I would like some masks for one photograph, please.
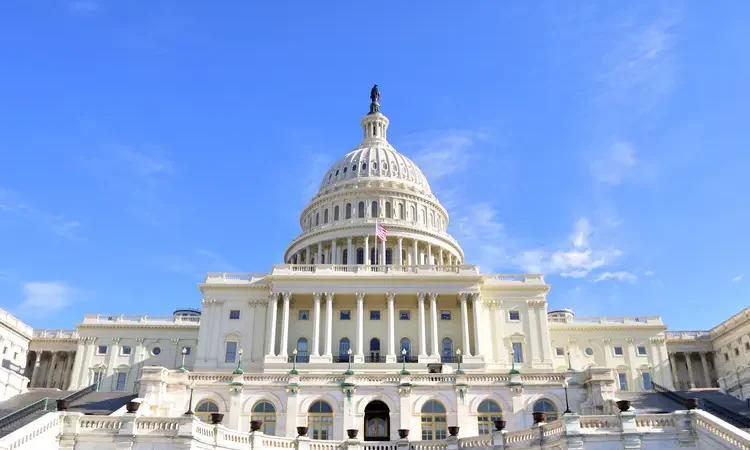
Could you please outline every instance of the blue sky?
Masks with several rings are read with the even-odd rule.
[[[750,181],[749,131],[746,106],[750,103],[750,63],[746,35],[750,4],[730,1],[722,9],[702,2],[429,2],[225,2],[78,0],[6,0],[0,10],[0,300],[0,304],[35,327],[73,327],[85,313],[170,314],[174,308],[200,305],[199,280],[206,271],[266,271],[281,260],[286,245],[299,231],[298,216],[330,164],[357,145],[372,83],[380,84],[382,110],[390,118],[389,141],[420,164],[451,217],[450,231],[464,247],[466,258],[488,272],[542,271],[551,285],[550,308],[571,307],[580,315],[662,315],[672,329],[707,329],[748,305],[750,280]]]

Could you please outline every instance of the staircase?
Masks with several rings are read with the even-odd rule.
[[[689,399],[693,398],[697,399],[700,408],[739,428],[747,429],[750,428],[750,409],[746,403],[730,395],[721,392],[717,390],[695,390],[674,392],[656,383],[652,383],[654,389],[657,395],[661,395],[664,399],[673,402],[675,409],[684,409]]]

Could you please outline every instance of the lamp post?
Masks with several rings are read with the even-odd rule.
[[[404,347],[401,351],[402,357],[402,366],[401,375],[408,375],[409,373],[406,368],[406,357],[407,351]]]
[[[295,375],[299,374],[298,373],[298,371],[296,369],[297,357],[298,351],[295,347],[292,352],[293,356],[293,367],[291,371],[290,370],[290,374]]]
[[[233,372],[233,374],[242,374],[244,373],[242,369],[241,368],[241,364],[243,352],[243,348],[240,348],[238,352],[238,358],[237,367]]]
[[[187,348],[185,347],[183,347],[181,351],[182,358],[181,361],[181,365],[179,369],[182,373],[183,372],[186,370],[185,367],[185,359],[187,352]]]
[[[188,409],[184,414],[187,415],[193,415],[192,407],[193,399],[194,383],[190,383],[189,388],[190,386],[190,393]]]
[[[464,374],[463,370],[461,368],[461,350],[459,349],[456,350],[457,360],[457,367],[456,374]]]
[[[572,413],[572,412],[569,407],[568,390],[568,384],[567,380],[563,380],[563,386],[565,394],[566,409],[563,414],[567,414]]]
[[[352,352],[351,348],[347,350],[348,362],[348,368],[346,372],[345,371],[345,375],[353,375],[352,364]]]

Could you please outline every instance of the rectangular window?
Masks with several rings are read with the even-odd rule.
[[[126,381],[127,377],[127,373],[121,372],[120,371],[117,375],[117,379],[116,388],[117,391],[124,391],[125,389]]]
[[[185,355],[188,356],[191,354],[191,347],[187,346],[189,347],[184,347],[185,349]]]
[[[449,310],[443,310],[442,312],[441,310],[440,316],[442,321],[447,321],[452,319],[452,312]]]
[[[5,347],[3,349],[3,354],[6,354],[8,349],[9,348]]]
[[[651,374],[647,372],[642,373],[643,389],[646,390],[652,390],[653,386],[652,388]]]
[[[380,311],[372,310],[370,312],[370,320],[380,320]]]
[[[745,349],[746,351],[750,350],[750,342],[745,342]]]
[[[559,356],[565,356],[564,348],[562,347],[557,347],[556,350],[556,355]]]
[[[518,311],[509,311],[509,320],[512,321],[520,321],[520,312]]]
[[[130,355],[132,351],[132,348],[129,346],[123,346],[121,349],[121,354],[124,355]]]
[[[400,311],[399,314],[399,320],[410,320],[410,311],[406,310],[407,311]]]
[[[340,320],[351,320],[351,311],[349,310],[341,310],[340,313]]]
[[[619,389],[625,391],[629,390],[628,389],[627,382],[627,374],[625,373],[618,373]]]
[[[239,320],[240,318],[240,310],[230,310],[229,319],[232,320]]]
[[[729,355],[726,353],[724,354],[725,362],[728,361],[729,361]]]
[[[734,348],[734,352],[735,356],[739,356],[740,353],[739,348]]]
[[[100,355],[106,355],[107,353],[107,346],[105,345],[101,345],[97,346],[97,354]]]
[[[226,343],[225,362],[228,363],[232,363],[236,362],[237,350],[237,342],[231,342],[231,341]]]
[[[619,346],[615,346],[613,350],[614,350],[614,355],[619,356],[623,356],[623,348]]]
[[[638,345],[637,350],[638,355],[643,356],[647,355],[647,350],[645,346],[639,346]]]
[[[310,315],[310,311],[308,310],[299,310],[298,315],[298,320],[309,320]]]
[[[512,345],[513,355],[513,359],[515,363],[522,363],[523,361],[523,350],[522,343],[514,342]]]
[[[97,384],[97,391],[98,389],[99,384],[100,385],[103,378],[104,372],[102,371],[98,371],[94,373],[94,383]]]

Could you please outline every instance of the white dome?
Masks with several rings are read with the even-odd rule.
[[[423,173],[413,161],[398,152],[386,142],[369,142],[365,141],[355,150],[347,154],[333,165],[325,174],[319,189],[319,195],[336,186],[340,186],[352,181],[360,181],[364,179],[370,179],[374,181],[397,181],[412,185],[417,191],[430,196],[432,195],[429,184]]]

